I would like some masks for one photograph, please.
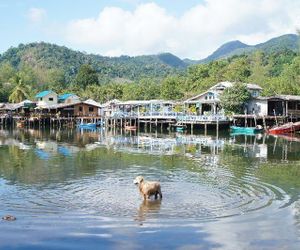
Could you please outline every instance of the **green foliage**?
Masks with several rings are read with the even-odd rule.
[[[176,105],[173,107],[173,111],[176,112],[183,112],[183,110],[184,110],[182,105]]]
[[[243,109],[245,104],[251,97],[251,95],[247,89],[245,84],[240,83],[236,83],[231,87],[224,90],[220,97],[220,103],[221,105],[224,109],[227,114],[234,113],[243,113]]]
[[[0,102],[8,102],[9,96],[13,90],[14,87],[13,84],[9,83],[0,83]]]
[[[181,88],[182,86],[182,79],[181,79],[177,77],[168,77],[162,81],[161,92],[161,96],[163,99],[170,100],[176,100],[181,99],[184,95],[184,94]]]
[[[184,86],[184,90],[188,95],[187,97],[195,94],[196,93],[200,93],[205,91],[212,86],[218,82],[224,80],[224,70],[228,63],[228,62],[223,60],[221,61],[216,61],[205,64],[194,65],[188,68],[186,81]]]
[[[63,92],[68,86],[66,83],[65,75],[64,74],[63,70],[59,69],[49,69],[51,70],[47,71],[47,89],[51,89],[57,92]]]
[[[160,96],[160,85],[154,81],[150,79],[142,79],[141,81],[133,83],[130,83],[124,84],[123,89],[123,95],[122,99],[125,100],[141,100],[158,99]]]
[[[12,66],[10,63],[6,62],[5,62],[0,65],[0,81],[1,83],[5,83],[10,82],[13,77],[15,76],[16,72],[16,71]]]
[[[73,82],[82,64],[89,64],[97,73],[100,82],[109,82],[115,79],[138,80],[146,77],[155,78],[162,78],[175,73],[183,72],[186,64],[177,57],[170,54],[131,57],[127,56],[115,57],[105,57],[98,55],[94,55],[69,49],[66,47],[42,42],[40,43],[32,43],[25,45],[21,44],[16,48],[11,48],[4,53],[0,58],[0,65],[3,63],[10,63],[15,69],[19,69],[22,64],[25,64],[37,71],[41,70],[45,72],[51,69],[61,69],[64,73],[66,82],[69,86]]]
[[[194,114],[196,114],[197,110],[196,105],[192,105],[188,108],[188,112]]]
[[[9,97],[9,101],[13,103],[17,103],[21,102],[29,97],[29,91],[30,93],[28,86],[22,82],[21,78],[16,86],[12,91],[12,92]]]
[[[225,71],[224,78],[229,81],[238,82],[246,82],[248,77],[252,74],[251,73],[249,63],[246,57],[242,57],[234,60],[225,68]]]
[[[77,74],[75,79],[75,83],[84,89],[89,85],[96,84],[96,85],[100,83],[99,82],[98,77],[96,72],[90,65],[86,64],[85,64],[81,66]]]
[[[215,61],[205,64],[192,65],[185,70],[185,64],[179,58],[167,53],[158,55],[130,57],[124,56],[112,58],[95,55],[91,55],[71,50],[65,47],[44,43],[35,43],[26,45],[20,45],[16,48],[12,48],[0,56],[0,102],[6,102],[11,94],[16,91],[20,80],[29,89],[25,91],[30,97],[42,90],[51,89],[59,93],[72,92],[84,98],[92,98],[100,102],[104,102],[115,98],[125,100],[146,100],[159,98],[177,100],[184,99],[203,92],[220,81],[251,82],[259,85],[264,88],[263,95],[287,94],[300,94],[300,54],[288,49],[268,50],[262,49],[250,54],[237,56]],[[17,96],[21,95],[19,91]]]

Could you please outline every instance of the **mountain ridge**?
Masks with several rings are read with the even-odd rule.
[[[265,42],[252,45],[245,44],[238,40],[228,42],[222,45],[217,49],[210,55],[203,59],[199,60],[191,60],[185,61],[194,64],[203,63],[207,63],[216,60],[228,58],[232,56],[252,53],[258,50],[265,52],[265,53],[269,53],[277,51],[290,50],[295,51],[299,49],[299,37],[295,34],[286,34],[281,36],[275,37],[270,39]]]
[[[299,47],[299,37],[294,34],[286,34],[255,45],[249,45],[237,40],[226,43],[221,46],[209,56],[200,60],[182,59],[173,54],[168,52],[151,55],[130,56],[110,57],[94,54],[90,54],[54,44],[43,42],[38,42],[26,44],[21,44],[16,47],[10,47],[7,51],[0,55],[0,64],[6,62],[10,63],[13,67],[17,69],[24,65],[28,65],[34,68],[49,69],[62,69],[65,73],[67,79],[73,78],[82,64],[90,64],[95,69],[99,76],[104,81],[109,81],[113,79],[124,79],[130,81],[148,77],[163,78],[169,75],[176,74],[184,71],[190,65],[207,63],[216,60],[229,58],[233,56],[252,53],[258,50],[268,53],[286,50],[298,51]]]
[[[162,53],[155,55],[144,55],[131,57],[131,56],[110,57],[93,54],[89,54],[84,52],[74,50],[66,47],[44,42],[35,42],[37,43],[21,44],[17,47],[10,47],[7,51],[0,55],[0,64],[6,62],[10,63],[16,70],[25,64],[34,68],[51,69],[61,69],[65,72],[67,77],[73,77],[78,71],[82,64],[90,64],[96,71],[102,79],[106,79],[123,78],[129,80],[134,80],[146,77],[151,77],[162,78],[170,74],[178,73],[185,69],[188,65],[178,57],[170,53]]]

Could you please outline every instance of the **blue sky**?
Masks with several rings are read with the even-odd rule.
[[[249,1],[239,0],[166,0],[153,1],[133,0],[46,0],[0,0],[0,35],[1,39],[0,48],[0,54],[12,46],[16,46],[20,43],[43,41],[64,45],[74,49],[103,55],[116,56],[123,54],[133,55],[158,53],[169,51],[181,57],[201,58],[210,53],[225,42],[238,39],[251,44],[261,42],[275,36],[287,33],[295,33],[296,28],[300,26],[300,1],[294,0],[253,0]]]

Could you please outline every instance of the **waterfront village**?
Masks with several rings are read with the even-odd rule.
[[[0,124],[7,126],[12,124],[16,124],[21,127],[26,126],[32,127],[37,126],[66,126],[70,127],[80,124],[95,124],[102,126],[131,128],[135,129],[142,125],[146,130],[152,127],[171,127],[182,126],[192,130],[197,127],[207,129],[207,127],[222,128],[236,123],[245,126],[257,126],[258,124],[265,128],[276,124],[280,122],[294,121],[298,121],[300,117],[300,96],[290,95],[280,95],[265,97],[261,96],[262,88],[256,84],[248,83],[246,86],[251,95],[251,99],[246,103],[244,114],[235,114],[229,117],[225,115],[224,111],[220,105],[220,96],[225,89],[234,86],[233,82],[220,82],[210,88],[206,91],[193,97],[182,101],[164,100],[135,100],[129,101],[111,100],[105,103],[99,103],[93,99],[83,100],[77,95],[70,93],[59,95],[53,91],[49,90],[42,91],[35,96],[35,100],[26,100],[19,103],[0,103]]]

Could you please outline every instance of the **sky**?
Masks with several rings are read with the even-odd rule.
[[[73,49],[108,56],[155,54],[165,52],[170,52],[182,58],[200,59],[205,57],[227,41],[238,40],[248,44],[256,44],[277,36],[290,33],[295,33],[297,28],[300,28],[300,0],[159,0],[155,1],[135,0],[0,0],[0,53],[5,52],[9,47],[16,46],[21,43],[37,42],[42,41],[63,45]]]

